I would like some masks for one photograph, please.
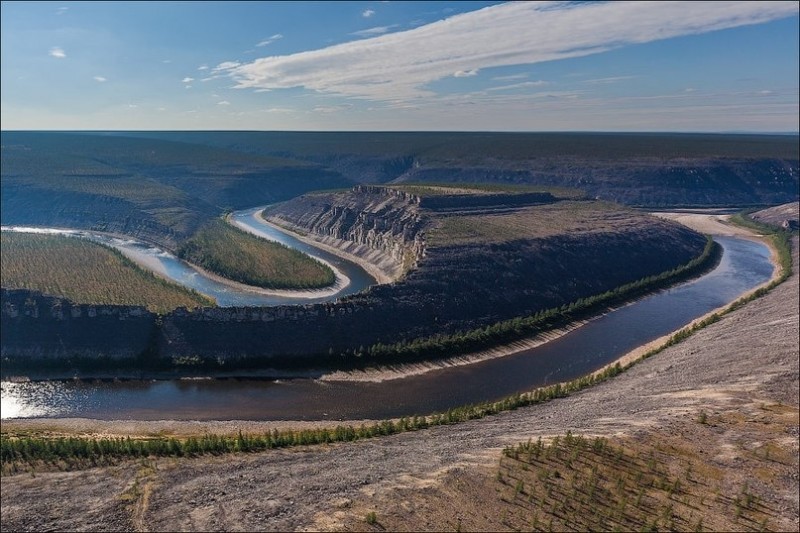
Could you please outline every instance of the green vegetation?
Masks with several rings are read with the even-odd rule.
[[[178,249],[178,255],[182,258],[229,279],[249,285],[272,289],[311,289],[329,286],[335,282],[335,275],[329,267],[300,252],[274,242],[254,236],[230,225],[218,218],[205,225]]]
[[[13,436],[6,433],[0,434],[0,471],[5,475],[42,468],[73,469],[112,463],[125,458],[159,456],[179,457],[236,452],[252,452],[291,446],[344,442],[423,429],[434,426],[455,424],[565,397],[617,376],[635,365],[686,339],[752,300],[762,296],[787,279],[792,272],[791,257],[788,236],[785,232],[777,232],[774,240],[782,267],[781,275],[768,285],[736,301],[723,310],[677,332],[664,343],[623,366],[618,362],[599,371],[568,382],[538,388],[531,392],[513,395],[499,401],[465,406],[426,416],[403,417],[396,421],[386,420],[367,426],[338,426],[332,429],[324,428],[301,430],[277,430],[261,435],[245,435],[240,433],[236,436],[207,435],[185,439],[165,438],[131,439],[127,438],[108,438]],[[740,518],[745,508],[754,502],[743,490],[738,509]],[[713,248],[707,245],[703,255],[711,256]],[[708,425],[708,418],[701,411],[702,425]],[[770,458],[770,448],[764,448],[764,458]],[[637,508],[646,495],[639,492]],[[599,451],[605,450],[606,444],[597,444]],[[524,480],[519,491],[515,490],[520,495],[525,489]],[[701,520],[695,527],[702,531],[703,524]],[[526,454],[532,444],[527,444],[524,450]],[[498,472],[498,480],[504,479],[503,474]],[[679,485],[673,488],[673,494],[679,489]],[[670,517],[665,514],[663,519],[668,521]]]
[[[575,232],[598,231],[619,231],[638,222],[635,218],[618,205],[604,202],[561,201],[555,204],[541,205],[521,208],[508,213],[495,213],[441,217],[436,225],[427,232],[428,243],[430,247],[477,243],[484,244],[506,242],[519,239],[535,239]]]
[[[84,239],[64,236],[2,232],[0,239],[2,250],[0,257],[2,287],[12,289],[27,289],[39,291],[45,294],[67,298],[76,303],[83,304],[142,305],[155,312],[164,313],[179,307],[193,307],[213,305],[214,301],[205,296],[164,280],[143,269],[115,250]]]
[[[388,157],[396,159],[411,157],[423,162],[432,161],[457,164],[474,161],[495,163],[514,159],[563,158],[578,157],[596,160],[627,158],[784,158],[798,160],[797,135],[677,134],[673,133],[526,133],[448,132],[132,132],[128,135],[236,148],[255,153],[288,154],[295,157],[358,155],[364,157]]]
[[[31,224],[111,230],[148,238],[171,247],[228,208],[239,208],[285,200],[311,190],[351,185],[351,181],[308,162],[258,155],[188,143],[126,137],[114,134],[51,132],[4,132],[0,161],[2,168],[2,224]]]
[[[457,194],[473,194],[477,195],[502,193],[515,194],[537,192],[547,192],[560,199],[580,199],[584,197],[584,193],[577,189],[563,187],[530,185],[519,185],[496,183],[482,183],[463,185],[448,183],[415,183],[408,182],[400,184],[393,184],[388,187],[424,197],[439,196]]]
[[[528,527],[537,531],[548,527],[552,530],[683,531],[762,529],[776,513],[752,491],[746,482],[732,487],[725,483],[722,468],[703,459],[689,443],[672,444],[661,435],[650,435],[637,441],[624,440],[618,446],[601,437],[591,439],[566,433],[544,444],[541,438],[505,448],[501,457],[497,477],[502,500],[511,505],[515,523],[533,521]]]
[[[360,357],[366,355],[367,363],[402,363],[446,357],[490,348],[497,345],[511,342],[557,328],[597,313],[602,310],[699,274],[717,261],[719,256],[719,246],[708,237],[703,253],[690,262],[669,271],[632,282],[595,296],[584,298],[557,308],[545,310],[528,317],[520,317],[500,322],[478,329],[446,335],[439,335],[391,344],[376,344],[355,355]]]
[[[119,438],[12,436],[5,433],[0,434],[0,462],[3,474],[15,473],[34,468],[74,469],[113,463],[121,459],[164,456],[180,457],[237,452],[255,452],[269,449],[352,441],[424,429],[433,426],[454,424],[560,398],[619,374],[621,370],[620,365],[613,365],[600,372],[565,383],[541,388],[529,393],[517,394],[497,402],[490,402],[451,409],[445,412],[426,416],[403,417],[396,421],[386,420],[369,425],[293,430],[277,430],[257,435],[240,434],[229,436],[212,434],[182,439],[157,437],[139,439]]]

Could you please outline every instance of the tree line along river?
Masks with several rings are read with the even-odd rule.
[[[102,419],[253,420],[344,420],[377,419],[445,411],[457,406],[495,400],[542,385],[573,379],[598,369],[635,348],[682,327],[694,319],[737,299],[742,294],[769,280],[774,268],[767,245],[743,238],[715,236],[724,250],[721,262],[714,270],[695,280],[659,292],[612,311],[550,342],[506,356],[468,365],[438,369],[424,374],[382,382],[253,379],[68,381],[2,383],[2,417],[78,417]],[[106,244],[159,258],[171,266],[165,268],[170,277],[181,284],[187,276],[195,282],[196,291],[220,283],[220,305],[276,305],[325,301],[357,292],[376,282],[358,266],[300,241],[263,223],[257,214],[262,208],[253,208],[232,214],[240,226],[248,225],[253,233],[284,243],[330,263],[349,281],[332,294],[304,299],[255,293],[206,278],[197,284],[202,275],[178,259],[142,242],[105,236],[91,236],[113,240]]]

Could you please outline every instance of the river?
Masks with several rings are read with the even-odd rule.
[[[261,206],[232,213],[231,217],[238,227],[269,240],[281,243],[304,252],[332,267],[338,276],[335,287],[313,291],[271,291],[222,280],[189,264],[169,252],[152,245],[130,237],[122,237],[84,230],[13,226],[3,226],[1,230],[30,233],[54,234],[83,238],[114,248],[139,265],[181,285],[214,298],[219,306],[226,307],[247,306],[262,307],[284,305],[321,303],[359,292],[377,282],[360,266],[328,252],[314,247],[264,222],[257,214],[267,206]]]
[[[309,379],[277,380],[233,379],[186,380],[70,381],[2,383],[2,418],[47,417],[79,417],[101,419],[162,420],[344,420],[377,419],[442,411],[464,404],[494,400],[543,385],[575,378],[597,369],[635,348],[677,329],[712,310],[731,302],[742,294],[768,280],[773,272],[769,249],[762,243],[735,237],[715,237],[724,250],[721,262],[714,270],[700,278],[654,294],[599,317],[561,337],[543,345],[508,356],[463,366],[444,368],[419,375],[380,383],[364,382],[334,382]]]

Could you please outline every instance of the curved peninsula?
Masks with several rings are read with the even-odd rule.
[[[656,282],[654,276],[672,272],[700,257],[710,258],[706,238],[681,226],[613,204],[587,200],[572,192],[549,190],[413,186],[393,187],[357,186],[350,190],[306,195],[265,210],[264,219],[303,234],[303,239],[316,241],[337,253],[371,263],[393,281],[326,303],[296,306],[179,309],[163,315],[142,314],[140,327],[132,334],[123,308],[84,309],[58,298],[12,291],[3,291],[3,337],[4,373],[13,372],[46,361],[45,367],[77,370],[85,376],[100,367],[195,374],[222,370],[246,373],[255,368],[355,367],[454,355],[453,350],[473,348],[472,337],[486,337],[481,343],[507,340],[507,334],[524,334],[529,320],[547,324],[556,312],[573,312],[598,295],[614,294],[618,287],[635,282],[646,288]],[[105,330],[112,337],[116,323],[125,324],[126,349],[96,341],[97,316],[103,317]],[[50,311],[57,307],[70,311],[55,315]],[[501,337],[494,336],[500,323]]]

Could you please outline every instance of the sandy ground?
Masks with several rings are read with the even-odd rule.
[[[445,523],[436,520],[437,509],[426,508],[424,501],[406,496],[444,490],[453,472],[481,472],[496,464],[501,447],[521,441],[570,431],[587,435],[631,435],[643,430],[674,434],[676,426],[691,432],[700,409],[714,417],[729,414],[752,416],[766,403],[779,402],[796,410],[799,401],[798,278],[796,274],[772,292],[734,312],[680,344],[667,349],[608,382],[563,399],[470,422],[353,443],[191,459],[165,459],[127,462],[116,466],[73,472],[45,472],[4,477],[0,491],[2,530],[302,530],[372,528],[364,523],[363,509],[376,509],[380,517],[392,515],[397,523],[429,515],[421,529],[441,530]],[[769,493],[768,505],[777,514],[777,529],[798,530],[798,479],[796,467],[775,477],[778,488]],[[796,458],[798,449],[798,423],[796,415],[785,428],[783,439]],[[734,451],[739,440],[759,438],[738,433],[733,428],[718,436]],[[714,458],[735,474],[740,463],[734,452]],[[681,435],[688,441],[697,441],[699,434]],[[195,430],[213,426],[192,422]]]

